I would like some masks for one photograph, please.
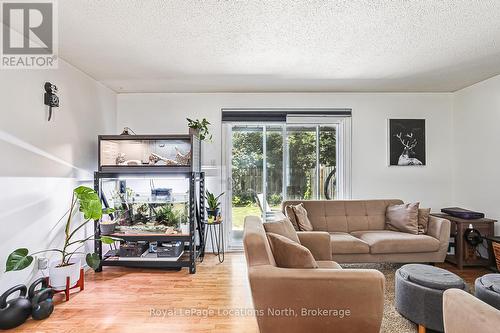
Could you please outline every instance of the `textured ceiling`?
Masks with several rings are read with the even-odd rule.
[[[294,1],[288,0],[261,1],[125,0],[59,0],[60,56],[118,92],[230,92],[323,91],[454,91],[500,73],[500,1],[496,0],[397,0]]]

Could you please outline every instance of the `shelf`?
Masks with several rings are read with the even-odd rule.
[[[192,171],[192,166],[163,166],[147,165],[145,166],[101,166],[98,173],[101,178],[111,178],[116,177],[122,175],[140,175],[147,176],[152,174],[159,175],[184,175],[187,177]]]
[[[192,237],[188,234],[175,234],[153,233],[114,233],[109,236],[119,238],[129,241],[147,240],[162,241],[190,241]]]
[[[190,267],[191,263],[189,254],[189,251],[185,251],[179,258],[175,260],[171,260],[171,258],[153,258],[131,257],[125,257],[121,258],[117,257],[110,257],[106,258],[101,261],[102,266],[111,266],[152,267]]]

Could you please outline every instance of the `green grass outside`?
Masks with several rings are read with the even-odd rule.
[[[243,230],[244,218],[247,216],[251,215],[260,216],[261,212],[258,206],[238,207],[234,207],[233,205],[232,210],[232,228],[238,230],[238,229]]]
[[[244,220],[246,216],[252,215],[257,216],[261,216],[261,212],[259,207],[255,205],[255,206],[251,205],[253,206],[243,207],[232,207],[232,228],[236,230],[242,230],[243,228]],[[279,211],[280,210],[280,206],[275,206],[277,207],[271,207],[271,210],[275,210]]]

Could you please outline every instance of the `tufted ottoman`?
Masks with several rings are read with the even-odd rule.
[[[443,320],[442,299],[444,291],[451,288],[456,288],[464,290],[467,288],[466,283],[458,276],[446,270],[434,266],[419,264],[407,264],[398,269],[395,274],[395,305],[396,309],[402,316],[419,325],[419,332],[425,332],[425,327],[440,332],[444,332]]]
[[[486,303],[500,310],[500,274],[487,274],[475,280],[475,296]]]

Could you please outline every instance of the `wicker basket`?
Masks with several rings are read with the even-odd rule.
[[[500,243],[496,242],[492,242],[492,245],[495,256],[497,268],[500,272]]]

